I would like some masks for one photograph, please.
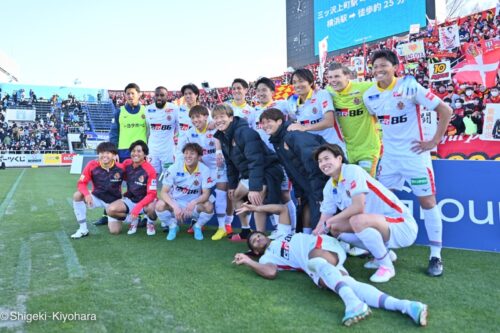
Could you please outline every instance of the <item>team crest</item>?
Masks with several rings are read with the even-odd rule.
[[[200,184],[198,180],[195,180],[193,183],[193,185],[198,186]]]
[[[171,121],[172,117],[169,115],[167,115],[167,121]]]
[[[359,98],[357,97],[356,96],[353,100],[354,104],[359,105],[361,102]]]
[[[142,183],[144,182],[144,177],[142,174],[138,179],[139,182]]]
[[[215,142],[214,141],[210,141],[209,144],[210,146],[214,146],[215,144]]]
[[[145,119],[145,115],[143,113],[141,116],[142,119]]]
[[[117,180],[121,178],[121,176],[119,172],[116,172],[114,175],[114,179],[118,179]]]
[[[318,113],[318,109],[315,107],[313,107],[312,112],[313,114],[317,114]]]
[[[405,104],[401,101],[400,100],[397,104],[398,109],[403,110],[405,106]]]

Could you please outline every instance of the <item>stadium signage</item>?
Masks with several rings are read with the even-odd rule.
[[[21,167],[42,166],[46,166],[67,165],[71,164],[72,159],[75,154],[12,154],[0,154],[0,163],[3,162],[5,163],[6,167]]]

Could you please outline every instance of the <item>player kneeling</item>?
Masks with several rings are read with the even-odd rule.
[[[107,208],[109,204],[121,198],[122,194],[121,192],[124,173],[124,169],[119,163],[115,163],[115,159],[118,153],[116,146],[110,142],[102,142],[97,146],[98,160],[91,160],[85,167],[81,175],[77,184],[78,191],[73,194],[73,207],[75,216],[79,224],[79,228],[75,233],[71,235],[71,239],[78,239],[89,235],[86,219],[86,214],[87,208]],[[92,182],[92,191],[87,190],[89,182]]]
[[[147,234],[151,236],[155,235],[154,219],[156,219],[155,208],[155,200],[157,196],[157,189],[156,172],[154,168],[146,159],[150,149],[143,140],[139,140],[132,143],[129,149],[131,158],[124,161],[123,166],[125,172],[124,176],[127,186],[127,190],[122,199],[117,200],[110,204],[106,210],[108,217],[108,227],[111,234],[120,234],[122,221],[128,216],[130,223],[128,234],[135,234],[137,230],[138,220],[139,214],[144,213],[148,216],[147,230]]]
[[[401,300],[384,293],[371,285],[360,282],[349,276],[343,265],[346,258],[346,252],[335,238],[325,235],[316,236],[302,233],[294,234],[281,234],[273,241],[262,232],[253,232],[247,242],[249,248],[255,255],[260,256],[258,263],[245,254],[237,252],[232,263],[239,265],[245,265],[249,267],[262,277],[269,279],[275,279],[279,270],[302,270],[311,277],[315,284],[321,287],[326,287],[338,294],[344,303],[346,308],[342,323],[349,326],[368,316],[371,312],[369,306],[394,311],[398,311],[411,317],[417,325],[426,326],[427,322],[427,305],[417,301]],[[250,211],[255,209],[275,214],[280,212],[280,224],[287,213],[283,215],[281,205],[265,205],[259,207],[248,205],[245,207]]]
[[[210,194],[213,185],[213,181],[210,176],[210,170],[200,160],[203,155],[203,150],[199,144],[195,143],[187,143],[182,149],[184,160],[175,163],[169,167],[163,180],[163,185],[159,199],[156,205],[156,213],[162,224],[169,227],[169,231],[166,239],[170,241],[175,239],[179,229],[178,223],[182,223],[186,219],[194,218],[198,220],[193,227],[195,240],[203,240],[202,226],[208,222],[214,214],[214,209]]]
[[[323,201],[321,205],[321,218],[313,233],[318,234],[330,231],[341,240],[361,248],[367,249],[374,256],[375,260],[364,267],[378,269],[369,279],[373,282],[386,282],[396,275],[392,261],[390,248],[398,248],[407,247],[413,244],[417,237],[418,227],[408,208],[391,192],[359,166],[352,164],[345,164],[345,159],[343,151],[338,145],[324,144],[316,150],[314,157],[323,173],[332,178],[325,185],[323,193]],[[334,215],[338,210],[342,211]]]

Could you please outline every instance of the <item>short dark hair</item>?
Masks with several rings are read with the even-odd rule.
[[[321,153],[325,151],[329,151],[336,157],[340,156],[342,157],[342,161],[343,163],[347,163],[347,161],[344,153],[342,149],[339,145],[336,144],[326,143],[317,148],[314,152],[313,155],[315,161],[318,162],[318,158]]]
[[[261,121],[264,119],[273,120],[275,121],[280,120],[284,121],[285,120],[285,116],[284,115],[279,109],[275,108],[269,108],[262,113],[259,120]]]
[[[235,78],[237,79],[234,79],[231,85],[232,87],[235,83],[239,83],[246,89],[250,88],[249,87],[249,84],[245,80],[240,78]]]
[[[201,105],[194,105],[189,111],[189,117],[192,117],[196,115],[201,115],[208,116],[209,114],[209,112],[207,108]]]
[[[203,156],[203,149],[198,143],[188,142],[182,149],[182,153],[183,153],[187,150],[196,152],[198,155],[199,156]]]
[[[388,61],[394,66],[399,64],[399,61],[397,56],[393,51],[386,49],[381,49],[383,50],[378,50],[374,52],[371,59],[371,63],[373,64],[377,59],[382,58],[386,59]]]
[[[190,90],[196,95],[199,96],[200,92],[198,88],[195,84],[190,83],[190,84],[183,85],[181,88],[181,92],[183,96],[185,92],[185,91],[189,89]]]
[[[96,148],[97,153],[105,152],[109,152],[116,155],[118,154],[118,151],[115,145],[116,144],[114,144],[110,142],[101,142]]]
[[[314,84],[314,77],[313,73],[310,70],[303,68],[299,69],[298,69],[293,72],[290,80],[293,81],[293,79],[296,75],[297,76],[302,79],[307,81],[312,87]]]
[[[129,152],[133,152],[131,151],[137,146],[141,146],[141,147],[143,151],[146,156],[149,154],[149,149],[147,144],[142,140],[137,140],[131,144],[129,148]]]
[[[157,90],[166,90],[168,93],[168,89],[166,87],[162,86],[159,86],[155,88],[155,92]]]
[[[255,85],[256,89],[260,84],[264,84],[266,86],[272,91],[274,92],[275,90],[275,86],[274,82],[270,79],[266,77],[262,77],[256,81]]]
[[[342,64],[337,62],[332,62],[328,67],[328,71],[332,71],[336,70],[341,69],[343,74],[349,76],[350,76],[352,72],[351,71],[348,67]]]
[[[264,232],[258,231],[254,231],[248,236],[247,241],[247,245],[250,250],[254,253],[258,252],[252,247],[252,246],[250,242],[251,238],[255,235],[260,234],[267,237],[267,236]],[[260,253],[257,255],[261,255],[264,253]]]
[[[138,92],[141,92],[140,87],[135,83],[130,83],[125,87],[124,92],[126,93],[128,89],[134,89]]]

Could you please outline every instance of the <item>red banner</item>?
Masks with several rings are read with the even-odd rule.
[[[500,141],[489,141],[481,140],[479,135],[454,135],[456,136],[444,137],[438,147],[436,157],[443,159],[450,159],[461,160],[465,159],[472,160],[496,160],[500,161]]]
[[[73,159],[73,156],[78,155],[74,153],[68,154],[69,153],[64,153],[62,154],[61,155],[61,164],[71,164]]]

